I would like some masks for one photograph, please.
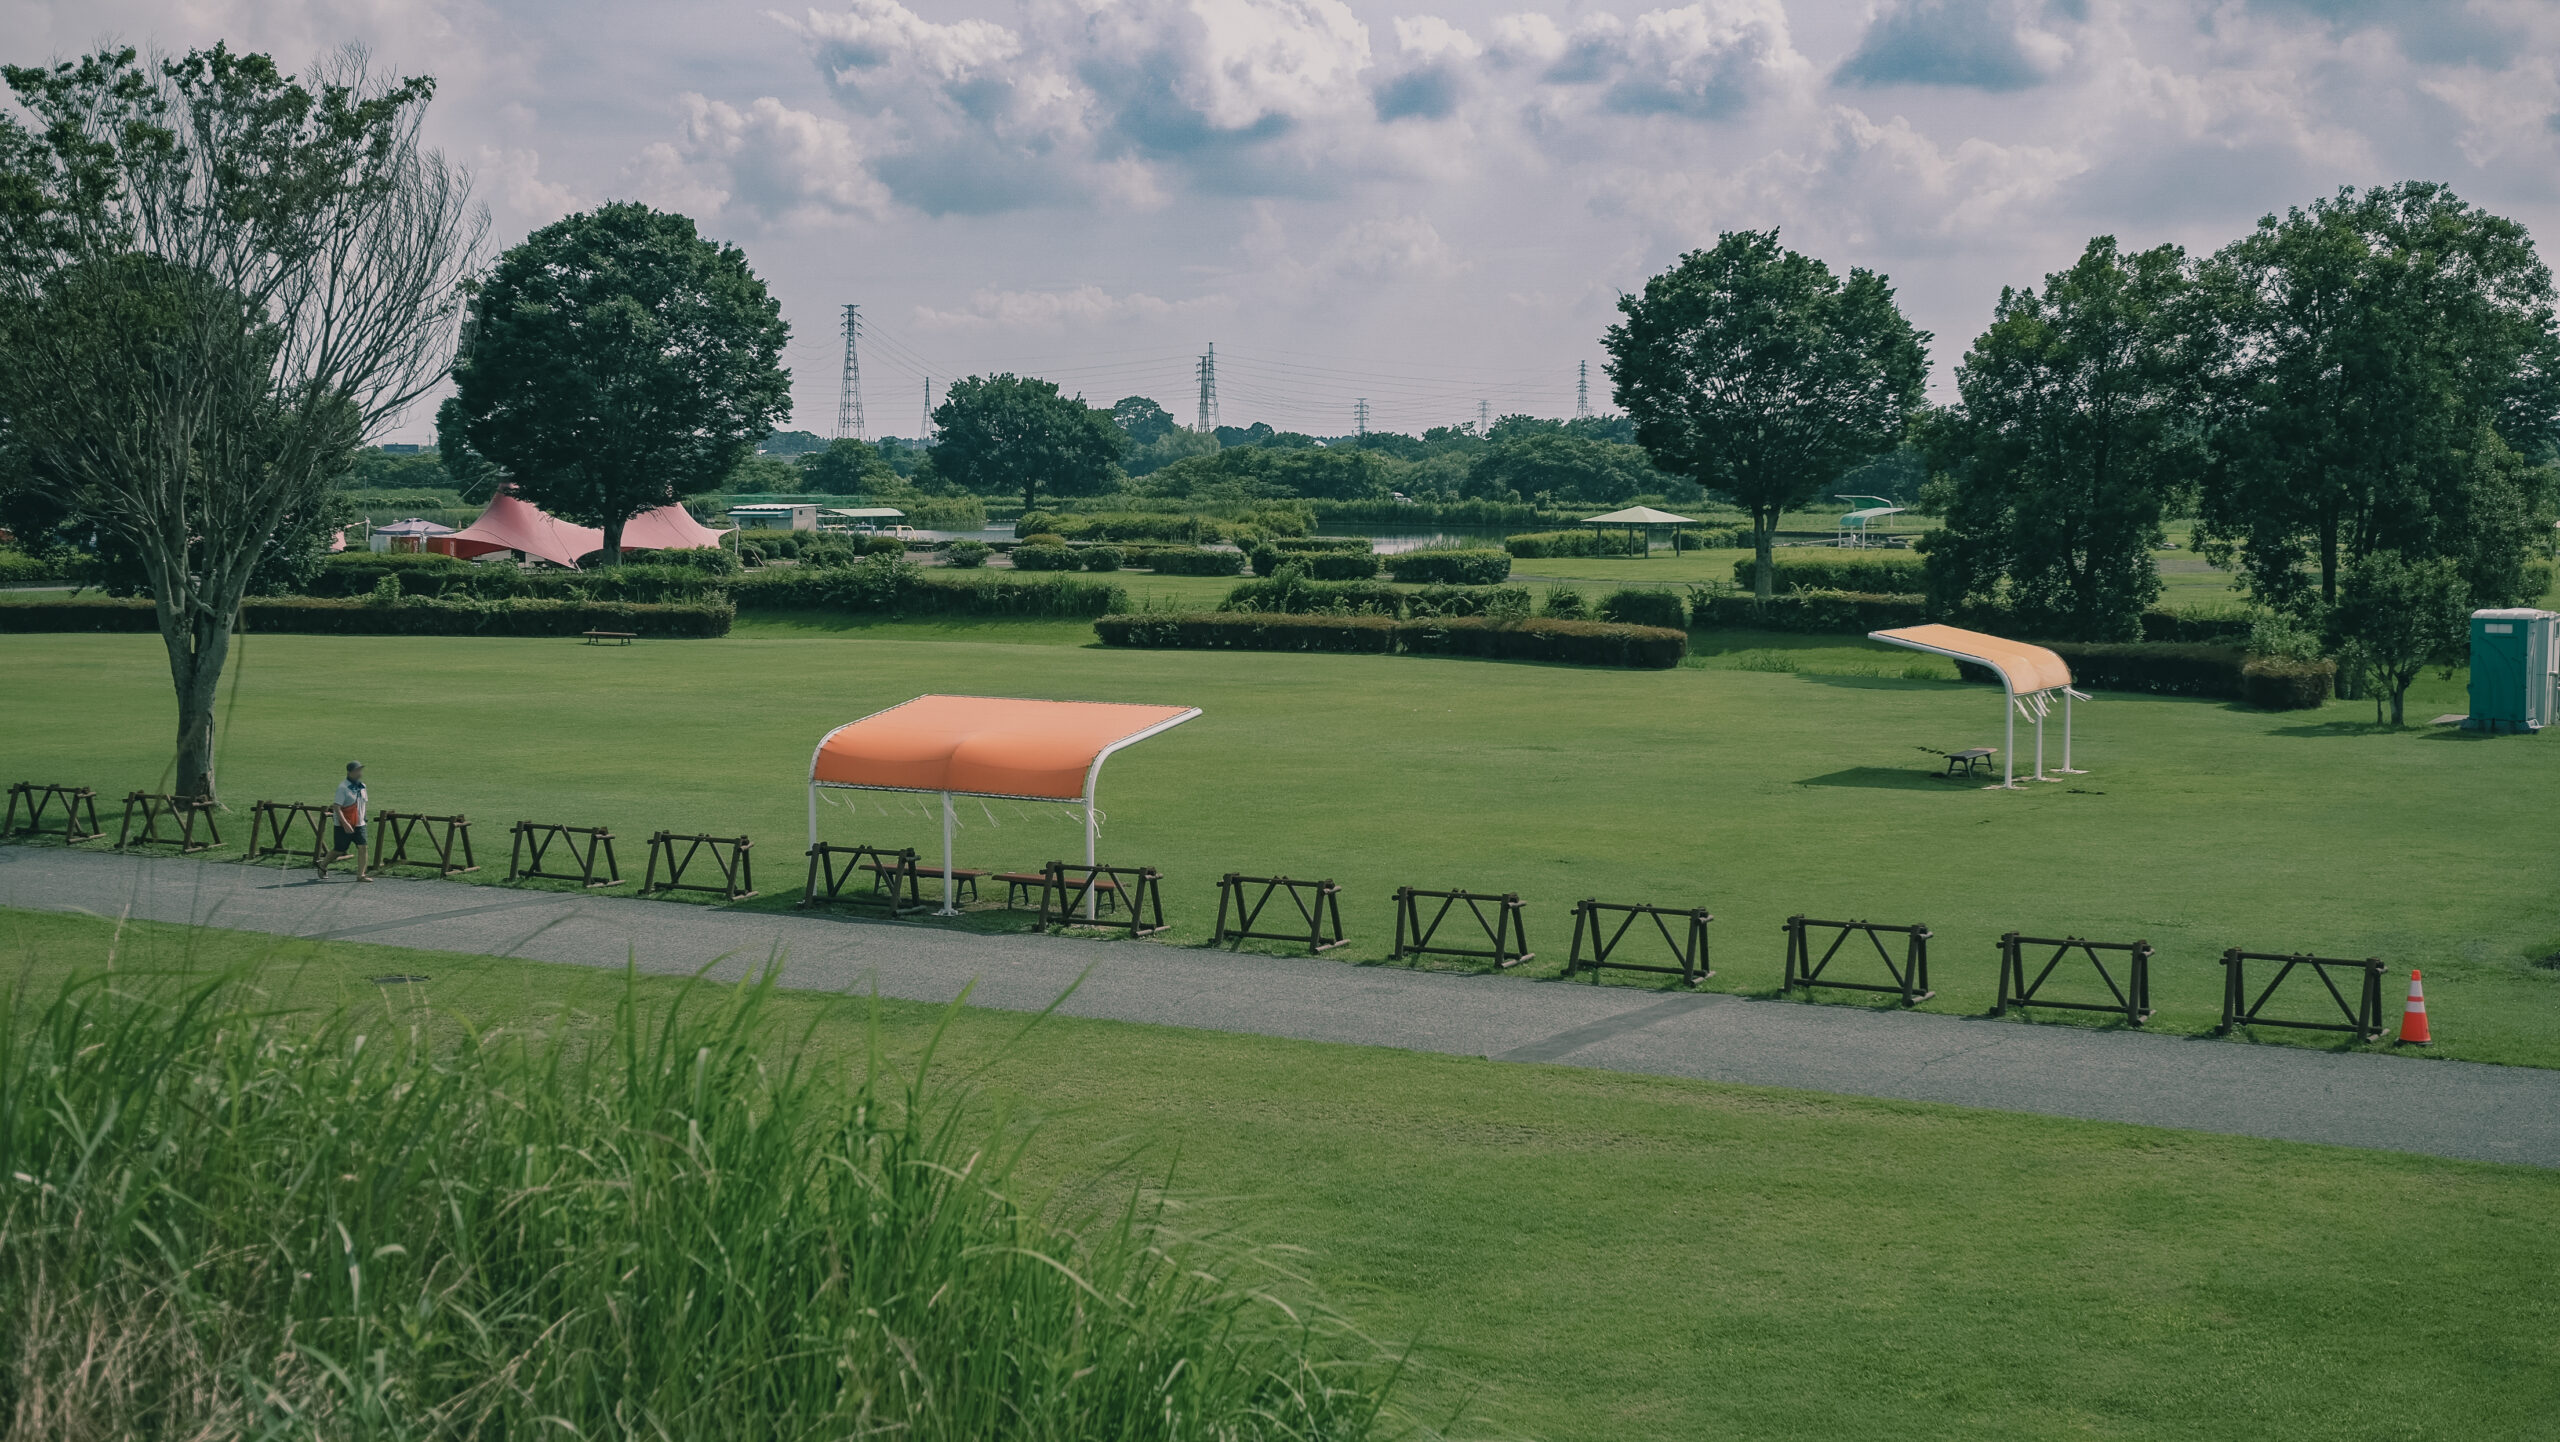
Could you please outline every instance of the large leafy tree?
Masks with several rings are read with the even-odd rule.
[[[332,489],[358,450],[438,379],[480,224],[462,176],[416,143],[431,80],[379,81],[348,57],[297,80],[267,58],[217,47],[146,66],[127,48],[51,66],[0,70],[26,117],[0,114],[0,429],[19,462],[0,469],[75,527],[98,535],[103,556],[153,598],[179,709],[173,791],[215,797],[215,697],[243,597],[280,558],[307,553],[324,535]]]
[[[690,218],[620,201],[555,222],[506,252],[475,289],[464,345],[453,366],[459,418],[471,449],[505,471],[522,497],[570,521],[603,529],[605,563],[619,564],[623,530],[631,516],[717,489],[789,410],[789,375],[780,362],[789,331],[774,300],[738,248],[705,240]]]
[[[1781,247],[1775,231],[1725,233],[1713,248],[1693,253],[1618,304],[1623,317],[1604,336],[1617,403],[1634,422],[1638,441],[1660,470],[1688,477],[1742,507],[1754,521],[1757,596],[1771,595],[1773,533],[1782,512],[1808,503],[1843,473],[1895,447],[1922,401],[1928,337],[1904,318],[1884,277],[1860,268],[1838,278],[1821,261]]]
[[[932,415],[940,438],[932,457],[937,476],[980,494],[1021,493],[1026,509],[1036,508],[1041,492],[1062,497],[1098,494],[1112,489],[1120,481],[1117,462],[1128,440],[1111,411],[1087,406],[1081,399],[1061,396],[1057,383],[1005,373],[987,377],[969,377],[954,383]]]
[[[2442,185],[2415,182],[2338,195],[2263,221],[2254,233],[2217,253],[2199,275],[2198,329],[2212,338],[2213,449],[2203,488],[2199,537],[2210,555],[2237,563],[2247,588],[2262,601],[2308,613],[2337,600],[2347,563],[2378,550],[2455,557],[2471,595],[2483,605],[2519,599],[2528,537],[2548,515],[2548,458],[2560,404],[2560,331],[2555,331],[2552,280],[2522,225],[2468,206]]]
[[[1560,425],[1551,430],[1504,433],[1508,418],[1494,428],[1496,440],[1470,462],[1464,489],[1467,495],[1498,499],[1513,493],[1532,501],[1544,495],[1568,504],[1618,505],[1641,494],[1666,492],[1671,480],[1655,471],[1640,448],[1591,440],[1565,432]]]
[[[2473,597],[2456,557],[2439,555],[2415,561],[2388,550],[2376,550],[2349,562],[2341,579],[2338,601],[2328,616],[2333,638],[2348,665],[2368,671],[2377,683],[2374,696],[2378,722],[2387,696],[2390,725],[2404,725],[2405,694],[2426,665],[2458,662],[2466,649]]]
[[[1931,462],[1956,483],[1944,529],[1929,538],[1930,588],[1943,606],[2005,599],[2037,632],[2085,640],[2138,639],[2140,615],[2161,587],[2153,556],[2167,502],[2192,473],[2196,449],[2191,358],[2180,327],[2187,282],[2184,256],[2173,246],[2125,255],[2113,237],[2098,237],[2071,269],[2046,276],[2044,288],[2003,288],[1991,326],[1975,342],[1955,374],[1961,403],[1928,426]]]

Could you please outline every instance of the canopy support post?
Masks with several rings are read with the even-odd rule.
[[[956,818],[954,803],[949,791],[941,792],[942,810],[942,907],[937,914],[943,916],[960,915],[955,903],[953,869],[953,837]]]
[[[809,846],[814,849],[818,842],[817,803],[817,782],[811,781],[807,787],[808,795],[807,799]]]
[[[1097,829],[1096,813],[1089,792],[1085,806],[1085,865],[1089,868],[1096,865]],[[1097,918],[1097,897],[1093,888],[1088,887],[1085,898],[1088,923]]]
[[[2003,789],[2016,789],[2014,774],[2016,701],[2014,693],[2009,693],[2006,698],[2004,723],[2006,728],[2003,752],[2004,776]]]
[[[2063,688],[2065,719],[2065,731],[2062,762],[2060,775],[2077,775],[2088,774],[2072,765],[2072,715],[2073,691],[2067,686]]]
[[[2050,780],[2044,773],[2045,737],[2045,718],[2040,705],[2036,721],[2036,754],[2035,779],[2039,781]]]

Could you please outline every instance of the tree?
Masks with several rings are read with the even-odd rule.
[[[2044,634],[2091,641],[2138,640],[2140,615],[2161,590],[2152,551],[2163,538],[2162,519],[2169,499],[2191,472],[2195,446],[2192,374],[2179,326],[2187,280],[2183,255],[2174,245],[2126,255],[2112,236],[2093,239],[2072,269],[2045,277],[2045,290],[2003,288],[1991,326],[1975,341],[1956,373],[1960,407],[1930,419],[1931,461],[1956,483],[1944,528],[1929,539],[1929,589],[1945,607],[2006,599],[2027,625]]]
[[[2555,332],[2552,282],[2522,225],[2469,207],[2441,185],[2415,182],[2338,195],[2260,222],[2256,232],[2216,254],[2199,276],[2197,330],[2211,338],[2212,449],[2201,496],[2199,539],[2208,557],[2238,565],[2248,590],[2264,603],[2306,613],[2337,599],[2343,567],[2375,549],[2458,556],[2474,595],[2487,605],[2517,600],[2523,539],[2547,504],[2542,475],[2560,405],[2560,332]],[[2487,430],[2525,466],[2510,465],[2481,440]]]
[[[2328,617],[2332,641],[2346,652],[2351,663],[2362,663],[2381,684],[2375,695],[2377,723],[2382,720],[2383,696],[2389,695],[2389,724],[2404,725],[2405,693],[2426,665],[2458,663],[2467,648],[2472,597],[2456,558],[2444,555],[2414,561],[2392,551],[2376,550],[2349,562],[2341,582],[2338,600]]]
[[[692,219],[618,201],[546,226],[504,254],[473,295],[465,342],[453,370],[464,431],[472,448],[507,471],[522,497],[573,522],[603,529],[605,563],[619,564],[624,526],[633,515],[716,489],[789,410],[789,375],[780,362],[789,327],[740,249],[700,238]]]
[[[1776,231],[1724,233],[1714,248],[1693,253],[1618,304],[1624,318],[1604,336],[1617,403],[1634,422],[1638,441],[1662,471],[1690,477],[1741,506],[1753,518],[1758,597],[1771,595],[1773,531],[1782,512],[1810,501],[1845,471],[1895,447],[1921,401],[1928,336],[1908,324],[1885,278],[1859,268],[1837,279],[1821,261],[1781,248]]]
[[[281,73],[270,58],[216,47],[145,67],[128,48],[47,67],[0,70],[34,125],[0,115],[0,390],[0,431],[35,462],[11,470],[99,539],[102,554],[126,558],[153,599],[178,706],[174,793],[215,798],[215,696],[242,600],[265,567],[325,540],[326,509],[355,452],[436,382],[480,228],[463,176],[416,144],[432,80],[380,81],[348,54],[303,81]]]
[[[1171,413],[1153,399],[1141,396],[1129,396],[1115,403],[1111,410],[1113,419],[1127,435],[1132,446],[1144,447],[1154,443],[1182,429]]]
[[[968,377],[951,385],[933,417],[941,438],[932,458],[937,475],[981,494],[1021,493],[1026,510],[1036,509],[1041,491],[1057,496],[1091,495],[1111,490],[1120,479],[1116,462],[1127,440],[1109,411],[1087,407],[1080,398],[1061,397],[1056,383],[1004,373],[989,377]]]
[[[849,438],[838,438],[822,450],[804,455],[800,460],[800,473],[807,488],[826,495],[852,496],[898,483],[897,475],[872,444]]]
[[[457,397],[448,396],[440,403],[436,415],[437,452],[450,483],[465,500],[478,505],[488,501],[509,485],[511,478],[502,467],[495,466],[471,446],[466,433],[464,412]]]
[[[1466,495],[1498,500],[1513,494],[1531,499],[1545,493],[1571,504],[1621,505],[1645,493],[1661,494],[1671,479],[1655,471],[1640,448],[1592,441],[1566,433],[1559,424],[1545,430],[1517,427],[1504,432],[1512,417],[1494,427],[1496,440],[1470,462],[1464,487]]]

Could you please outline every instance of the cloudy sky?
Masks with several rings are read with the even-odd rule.
[[[1619,295],[1723,230],[1777,226],[1797,249],[1888,274],[1933,344],[1939,389],[2001,289],[2067,265],[2092,234],[2210,250],[2275,210],[2348,186],[2430,177],[2551,237],[2560,226],[2560,3],[2526,0],[1705,0],[1671,9],[1601,0],[1252,0],[859,0],[816,7],[583,0],[0,0],[7,60],[70,55],[110,39],[174,50],[223,38],[295,63],[352,40],[396,70],[439,78],[431,135],[474,171],[501,245],[570,211],[618,197],[680,210],[746,250],[794,324],[797,424],[826,433],[836,418],[840,305],[862,304],[868,432],[915,434],[928,379],[1007,368],[1047,375],[1099,402],[1141,392],[1194,419],[1194,357],[1216,343],[1222,418],[1337,434],[1365,396],[1374,427],[1409,430],[1513,410],[1569,415],[1578,363],[1591,363],[1594,408],[1608,407],[1597,342]]]

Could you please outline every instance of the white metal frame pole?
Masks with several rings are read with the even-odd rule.
[[[1085,865],[1090,868],[1096,865],[1097,849],[1097,818],[1089,790],[1085,806]],[[1090,873],[1085,903],[1088,923],[1096,919],[1097,897]]]
[[[2005,708],[2005,742],[2003,750],[2004,776],[2003,789],[2015,789],[2014,768],[2015,736],[2015,723],[2017,708],[2017,699],[2013,691],[2008,693]]]
[[[809,846],[813,851],[818,842],[817,801],[817,785],[813,780],[808,787],[808,824]]]
[[[942,877],[943,902],[938,915],[955,916],[959,914],[955,901],[952,853],[956,813],[951,794],[946,791],[941,793],[942,809],[942,848],[943,854]]]
[[[2044,708],[2040,704],[2036,720],[2036,754],[2035,779],[2042,781],[2049,779],[2044,774],[2045,734],[2045,717],[2043,713]]]

